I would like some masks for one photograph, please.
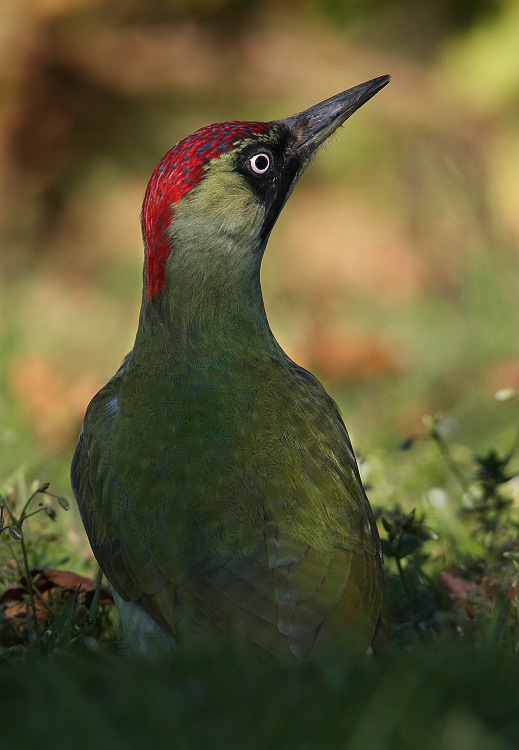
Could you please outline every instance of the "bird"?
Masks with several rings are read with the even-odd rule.
[[[343,638],[362,651],[383,651],[389,637],[381,546],[374,516],[362,485],[358,465],[339,408],[317,378],[290,359],[272,333],[265,310],[260,281],[260,265],[272,228],[299,178],[321,145],[357,110],[389,82],[390,76],[380,76],[329,98],[291,117],[272,121],[231,121],[202,127],[173,146],[155,167],[145,191],[141,219],[145,255],[142,302],[134,347],[115,374],[88,404],[71,465],[71,484],[94,556],[111,586],[129,649],[156,659],[194,636],[230,645],[244,643],[264,659],[312,659]]]

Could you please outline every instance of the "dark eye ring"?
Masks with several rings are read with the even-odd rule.
[[[249,159],[249,164],[252,171],[257,174],[260,175],[264,174],[269,168],[271,162],[270,157],[267,153],[261,152],[256,154]]]

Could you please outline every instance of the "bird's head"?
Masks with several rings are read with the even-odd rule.
[[[143,204],[142,221],[145,250],[145,292],[148,300],[159,298],[171,275],[178,277],[179,267],[198,266],[202,279],[205,267],[222,266],[223,255],[227,258],[226,267],[240,266],[259,267],[262,252],[271,230],[296,181],[318,148],[348,117],[388,83],[390,76],[382,76],[336,95],[298,114],[283,120],[268,122],[230,122],[206,126],[183,139],[166,154],[154,170],[147,187]]]

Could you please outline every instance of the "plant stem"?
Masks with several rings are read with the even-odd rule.
[[[29,634],[29,639],[35,642],[38,631],[37,612],[32,579],[29,566],[27,551],[23,534],[20,540],[22,551],[24,569],[24,573],[27,583],[27,591],[29,599],[31,618],[28,618]]]
[[[45,492],[42,488],[46,485],[42,485],[35,490],[29,497],[23,506],[19,521],[20,526],[28,516],[26,512],[33,499],[35,498],[37,494]]]
[[[470,494],[470,487],[468,482],[450,453],[448,446],[444,440],[436,430],[432,432],[432,436],[438,446],[443,457],[448,466],[462,488],[466,493]]]
[[[399,574],[401,579],[415,617],[415,627],[417,627],[417,623],[419,616],[415,601],[412,596],[410,591],[405,573],[402,566],[400,558],[397,555],[395,558]]]

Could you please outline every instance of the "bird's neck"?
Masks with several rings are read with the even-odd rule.
[[[145,354],[149,367],[150,357],[158,364],[165,361],[188,362],[190,367],[205,367],[211,363],[227,364],[252,358],[278,356],[280,349],[270,329],[265,312],[260,281],[260,267],[263,245],[244,251],[229,239],[227,247],[211,247],[201,253],[199,249],[173,247],[168,262],[166,283],[160,294],[150,300],[144,291],[134,356],[138,358],[140,353]]]

